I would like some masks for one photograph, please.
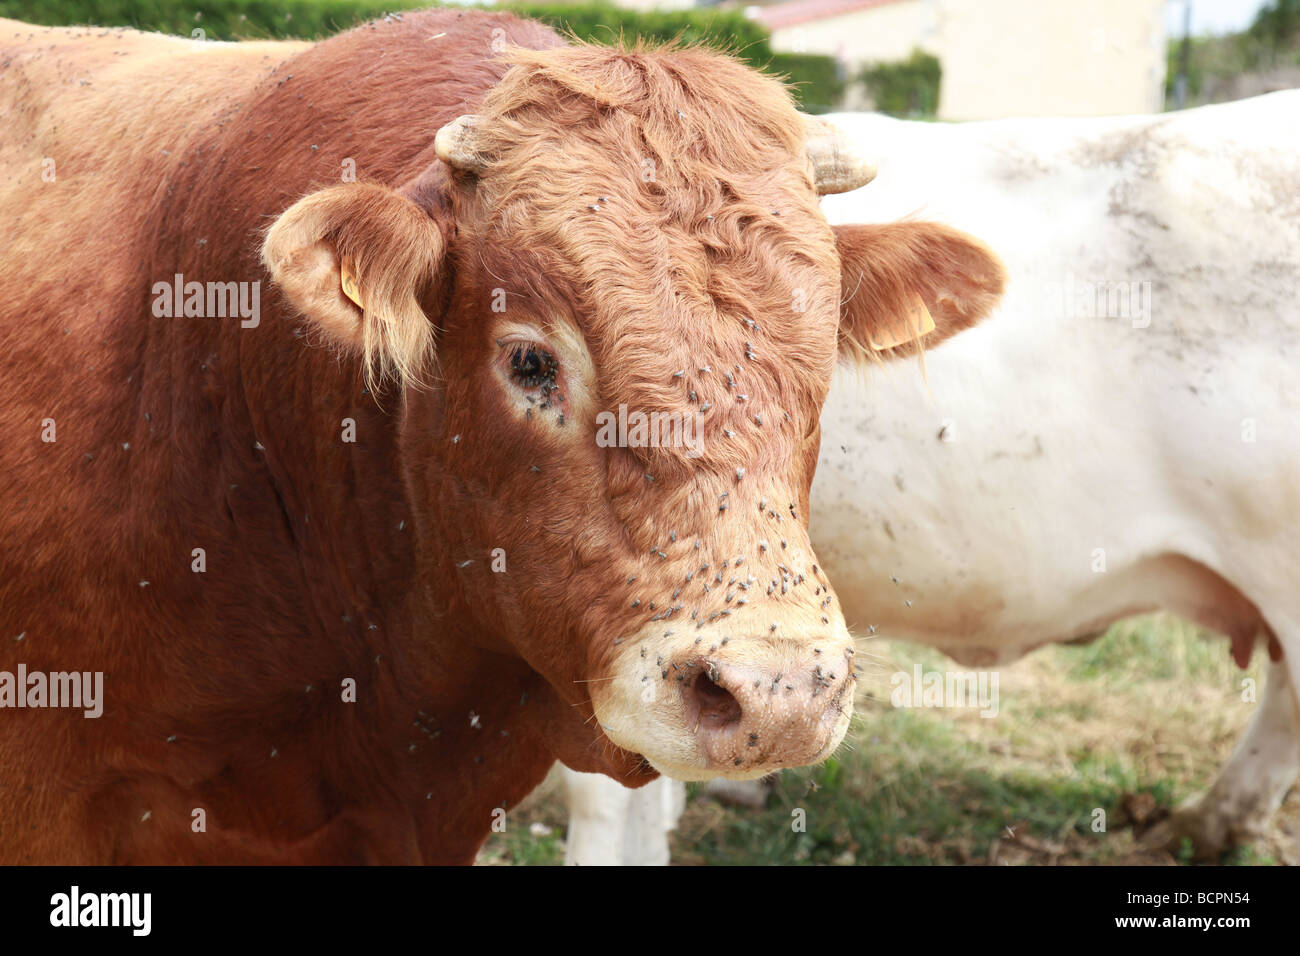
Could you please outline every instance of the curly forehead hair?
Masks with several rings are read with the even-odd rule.
[[[479,233],[496,276],[526,277],[529,300],[561,312],[584,300],[585,332],[608,394],[647,410],[682,411],[692,388],[698,405],[713,402],[710,427],[736,432],[728,458],[753,452],[745,445],[774,440],[737,425],[746,415],[812,414],[823,396],[834,352],[839,266],[833,235],[821,215],[804,148],[804,124],[783,84],[719,52],[674,46],[625,49],[580,45],[547,50],[510,50],[512,66],[483,102],[474,145],[484,164],[475,192]],[[720,372],[716,382],[674,383],[671,372],[716,359],[722,369],[741,363],[762,340],[766,375],[748,364],[747,409],[736,408]]]
[[[621,110],[637,118],[651,145],[666,155],[676,155],[701,137],[724,157],[765,145],[752,139],[756,133],[785,150],[796,150],[802,141],[802,129],[789,93],[779,80],[760,74],[726,54],[700,47],[650,46],[643,43],[630,48],[583,44],[546,50],[512,49],[504,58],[514,66],[486,99],[483,112],[507,124],[513,119],[524,119],[530,110],[540,108],[559,122],[589,118],[598,110]]]
[[[546,50],[513,49],[505,57],[513,66],[484,100],[478,146],[494,170],[487,187],[496,203],[508,202],[517,189],[527,189],[530,172],[548,180],[581,154],[585,162],[575,165],[597,179],[604,169],[660,185],[664,194],[677,189],[767,173],[801,154],[803,126],[785,87],[724,54],[703,49],[668,46],[625,49],[583,44]]]

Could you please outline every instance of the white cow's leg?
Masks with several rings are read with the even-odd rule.
[[[668,834],[675,829],[685,805],[685,785],[663,776],[640,788],[629,789],[601,774],[583,773],[561,768],[569,813],[566,865],[668,865],[670,857]]]
[[[1289,654],[1282,661],[1270,662],[1263,699],[1247,730],[1211,788],[1204,794],[1189,800],[1176,810],[1171,821],[1175,838],[1191,837],[1199,854],[1214,857],[1231,845],[1258,839],[1300,773],[1300,702],[1294,689],[1300,686],[1297,655]]]
[[[647,866],[667,866],[670,860],[669,833],[675,829],[685,804],[685,784],[662,776],[643,787],[630,792],[629,813],[624,835],[623,861],[626,865]]]
[[[719,778],[708,782],[704,792],[722,804],[759,809],[765,805],[768,795],[767,779],[740,781]]]
[[[605,775],[573,771],[566,767],[562,772],[569,813],[569,821],[565,865],[623,865],[624,839],[633,792]]]

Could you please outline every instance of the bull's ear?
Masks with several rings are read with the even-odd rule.
[[[427,212],[400,192],[373,184],[350,184],[327,188],[304,197],[283,213],[267,232],[261,255],[271,277],[290,301],[335,343],[363,354],[368,380],[390,375],[405,383],[417,382],[433,348],[434,327],[420,306],[420,298],[441,270],[446,246],[442,232]]]
[[[942,224],[923,222],[902,222],[889,224],[839,226],[834,228],[841,262],[841,316],[839,340],[841,356],[880,360],[930,347],[987,317],[1002,296],[1006,274],[1000,259],[979,240]]]

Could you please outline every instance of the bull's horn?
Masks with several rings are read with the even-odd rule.
[[[437,157],[452,167],[471,172],[480,173],[486,168],[487,164],[477,147],[478,134],[476,128],[480,118],[474,114],[466,114],[458,117],[438,130],[435,137],[435,152]]]
[[[804,122],[807,154],[812,166],[816,191],[821,195],[847,192],[866,185],[877,175],[876,165],[858,150],[841,130],[825,120],[805,114],[800,114]]]

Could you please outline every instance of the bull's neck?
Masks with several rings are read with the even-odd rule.
[[[293,337],[291,320],[267,318],[270,335],[257,348],[241,348],[242,363],[221,369],[221,400],[212,407],[221,442],[215,460],[202,460],[188,482],[209,489],[201,510],[228,515],[225,538],[212,552],[208,585],[223,589],[216,605],[246,607],[243,619],[206,622],[211,639],[226,647],[255,642],[264,659],[252,670],[245,659],[231,664],[231,677],[242,671],[244,701],[263,715],[242,743],[257,751],[278,748],[283,771],[324,778],[315,791],[354,793],[358,774],[378,774],[384,781],[382,798],[337,813],[304,796],[288,815],[321,834],[289,851],[312,863],[316,857],[469,862],[498,811],[510,810],[541,779],[553,758],[546,728],[571,717],[546,684],[517,657],[487,651],[452,611],[437,542],[420,541],[422,522],[413,510],[397,435],[402,412],[400,397],[370,395],[346,359]],[[276,721],[289,705],[299,716],[292,736]],[[355,702],[341,702],[344,680],[355,680]],[[240,809],[222,806],[223,816],[238,828]],[[257,775],[243,782],[253,792],[270,784]],[[347,750],[364,741],[364,753]],[[302,707],[315,715],[303,723]]]

